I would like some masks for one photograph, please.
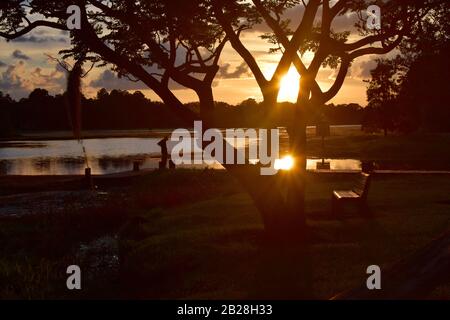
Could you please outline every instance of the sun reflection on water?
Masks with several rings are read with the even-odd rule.
[[[274,168],[277,170],[291,170],[294,165],[294,160],[292,156],[288,155],[287,155],[282,158],[278,159],[275,160],[274,164]]]

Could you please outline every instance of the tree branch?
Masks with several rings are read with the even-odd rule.
[[[263,74],[259,66],[253,56],[247,48],[242,43],[239,38],[239,34],[240,33],[236,34],[229,19],[225,16],[220,5],[216,2],[214,2],[214,9],[216,17],[219,22],[224,30],[232,46],[239,54],[244,60],[247,64],[251,70],[260,88],[266,87],[268,82]]]
[[[28,33],[34,29],[41,26],[48,27],[55,29],[64,30],[68,30],[66,25],[61,24],[54,22],[42,20],[38,20],[33,22],[25,27],[19,31],[12,33],[0,32],[0,37],[2,37],[8,40],[12,40],[22,36]]]
[[[315,0],[310,0],[307,5],[305,11],[303,18],[293,35],[280,60],[274,73],[273,78],[274,79],[280,80],[282,75],[286,73],[291,63],[292,63],[300,45],[309,33],[312,28],[313,23],[321,1]]]
[[[269,14],[261,4],[260,0],[252,0],[256,7],[258,11],[271,29],[274,31],[275,35],[280,42],[285,48],[289,46],[289,39],[287,38],[278,22]],[[293,63],[296,69],[300,76],[305,76],[307,72],[307,68],[306,67],[296,52],[293,58]],[[322,92],[316,81],[315,80],[312,86],[312,90],[317,94]],[[272,78],[274,82],[276,78]]]
[[[342,59],[339,71],[335,81],[328,91],[325,92],[316,99],[317,103],[322,104],[326,103],[328,101],[334,97],[339,91],[342,86],[348,71],[349,65],[350,67],[351,60],[349,56],[347,56],[343,58]]]
[[[83,40],[88,45],[89,49],[100,55],[106,60],[127,71],[135,77],[139,79],[155,92],[165,103],[165,105],[179,117],[187,123],[192,123],[196,116],[193,112],[184,107],[182,103],[178,99],[169,89],[168,87],[163,85],[146,71],[143,67],[134,63],[116,52],[105,44],[103,42],[97,35],[94,29],[88,20],[85,7],[82,11],[82,30],[78,31],[79,30],[74,31],[75,36]]]
[[[170,76],[173,80],[182,85],[195,91],[200,90],[203,84],[201,80],[189,75],[192,69],[193,68],[189,68],[188,72],[181,72],[186,70],[184,69],[174,68],[175,59],[172,55],[177,53],[171,52],[172,56],[168,58],[159,44],[146,34],[139,33],[139,26],[137,23],[120,12],[96,0],[88,0],[91,4],[102,10],[106,13],[126,23],[134,30],[136,34],[141,36],[151,51],[158,56],[159,62],[166,71],[166,77],[164,80],[168,82],[167,76]],[[204,69],[196,69],[197,72],[204,72]]]
[[[345,6],[347,4],[348,0],[340,0],[331,8],[331,12],[330,13],[332,18],[336,17]]]
[[[365,55],[374,54],[385,54],[389,52],[395,48],[397,46],[398,46],[403,39],[403,34],[400,34],[395,41],[388,45],[383,47],[371,47],[363,48],[353,51],[349,54],[350,59],[354,59],[361,56]]]

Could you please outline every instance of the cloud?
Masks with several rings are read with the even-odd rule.
[[[17,59],[26,60],[30,60],[31,58],[25,54],[20,50],[16,50],[12,53],[12,57]]]
[[[291,27],[295,29],[300,22],[303,16],[304,10],[304,6],[302,5],[298,5],[285,11],[283,15],[283,19],[287,19],[291,20]],[[271,28],[263,21],[262,23],[255,25],[252,27],[252,31],[260,32],[265,33],[271,33],[273,32]]]
[[[355,26],[354,26],[357,21],[358,23],[358,16],[356,12],[351,12],[346,14],[338,16],[334,19],[333,19],[331,27],[333,31],[337,32],[350,31],[356,32]]]
[[[136,82],[131,81],[124,77],[120,78],[117,75],[117,74],[110,70],[104,70],[97,79],[93,80],[89,83],[89,86],[96,88],[114,89],[129,90],[143,90],[148,88],[144,83],[140,81]]]
[[[141,81],[134,82],[130,80],[125,77],[119,78],[117,74],[110,70],[106,70],[101,73],[97,79],[92,80],[89,84],[90,87],[98,89],[99,88],[104,88],[108,90],[114,89],[127,90],[146,90],[150,89],[146,84]],[[170,90],[188,89],[174,81],[170,80],[169,85]]]
[[[377,63],[375,59],[370,59],[370,57],[368,58],[371,60],[365,60],[360,62],[356,64],[352,67],[352,77],[360,78],[362,79],[366,79],[371,77],[370,71],[374,69],[376,67]]]
[[[27,67],[25,62],[21,60],[17,64],[8,66],[6,70],[0,74],[0,91],[8,93],[15,98],[21,98],[27,96],[30,92],[36,88],[41,88],[46,89],[51,93],[61,93],[65,86],[65,73],[57,68],[46,72],[40,68],[36,68],[30,72]]]
[[[355,61],[352,65],[348,70],[346,76],[347,78],[355,80],[365,80],[371,77],[370,71],[376,67],[377,63],[373,56],[368,56],[365,60]],[[327,68],[322,70],[321,70],[319,74],[319,78],[326,81],[335,81],[340,68],[334,69]]]
[[[26,83],[23,78],[24,74],[24,61],[19,61],[18,65],[12,65],[7,68],[7,70],[0,74],[0,91],[7,92],[13,97],[22,96],[26,95],[27,91],[25,87],[26,87]]]
[[[45,36],[38,36],[33,35],[29,36],[25,36],[14,39],[12,42],[27,43],[38,43],[38,44],[51,42],[66,43],[67,43],[67,38],[63,37]]]
[[[50,71],[49,73],[45,73],[42,69],[38,67],[33,70],[30,75],[31,83],[32,81],[34,87],[38,87],[47,89],[48,91],[59,92],[66,86],[66,76],[64,71],[57,64],[55,69]]]
[[[337,32],[348,31],[356,31],[354,27],[355,22],[357,22],[358,18],[356,12],[349,13],[338,16],[333,19],[331,27],[333,31]],[[283,15],[283,19],[290,19],[290,26],[292,30],[295,30],[303,19],[304,12],[305,10],[303,5],[298,5],[285,11]],[[251,31],[256,32],[269,33],[273,33],[272,29],[264,22],[253,26]],[[322,8],[320,7],[317,12],[315,22],[319,22],[321,20],[322,12]]]
[[[230,72],[229,70],[231,66],[229,63],[224,64],[220,69],[217,75],[217,78],[226,79],[231,79],[245,77],[251,76],[251,73],[246,63],[242,62],[241,64],[237,66],[233,72]]]

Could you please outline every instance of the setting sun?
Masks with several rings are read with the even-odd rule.
[[[277,170],[291,170],[294,164],[294,160],[292,156],[288,155],[287,155],[280,159],[276,159],[274,163],[274,168]]]
[[[280,86],[280,90],[277,98],[278,102],[282,102],[287,101],[292,102],[296,102],[299,88],[299,75],[294,67],[291,66],[287,74],[282,78]]]

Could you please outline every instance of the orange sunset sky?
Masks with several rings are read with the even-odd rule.
[[[35,87],[45,88],[52,94],[63,93],[65,85],[65,72],[52,60],[48,58],[47,54],[56,57],[59,50],[71,47],[68,33],[45,28],[39,28],[23,37],[10,42],[0,39],[0,91],[9,94],[16,99],[27,96]],[[247,98],[254,98],[260,101],[261,97],[260,91],[249,69],[237,53],[227,44],[222,54],[220,61],[221,68],[214,83],[215,100],[235,104]],[[375,60],[378,56],[363,56],[353,62],[343,86],[337,96],[329,102],[337,104],[355,102],[366,106],[366,84],[362,81],[369,78],[371,69],[375,67]],[[154,100],[160,99],[142,83],[135,83],[123,78],[119,79],[108,67],[93,69],[83,81],[83,91],[86,96],[93,97],[100,88],[113,89],[140,90],[148,97]],[[268,31],[264,25],[260,25],[253,30],[245,32],[241,36],[244,43],[252,52],[267,77],[271,75],[281,54],[269,54],[270,45],[259,37],[262,33]],[[298,77],[296,70],[292,68],[283,82],[278,101],[294,101],[297,95],[296,88]],[[328,68],[322,68],[319,73],[317,81],[324,90],[333,83],[336,71]],[[184,102],[198,101],[194,91],[175,85],[172,91]],[[354,22],[352,16],[339,17],[334,23],[334,31],[351,30]],[[294,7],[289,14],[292,21],[300,21],[301,14]],[[312,53],[307,53],[302,57],[306,64],[310,61]],[[353,33],[350,37],[350,42],[358,36]]]

